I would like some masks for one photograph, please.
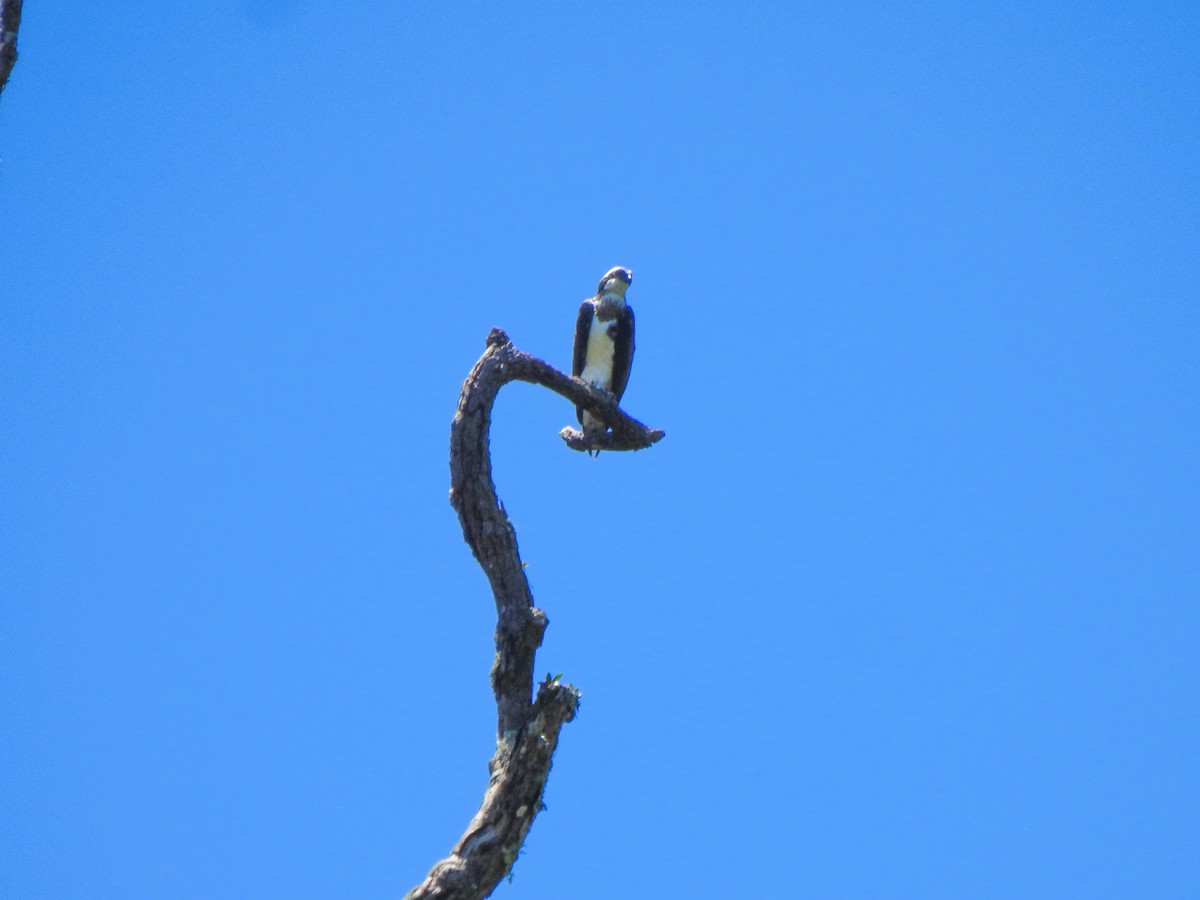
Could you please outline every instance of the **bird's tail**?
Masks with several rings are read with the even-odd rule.
[[[602,421],[585,411],[583,407],[577,405],[577,416],[585,437],[591,434],[607,432],[607,428]],[[600,451],[597,449],[587,449],[588,456],[598,457]]]

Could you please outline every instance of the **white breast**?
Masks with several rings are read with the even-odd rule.
[[[583,380],[605,390],[611,390],[615,345],[607,330],[612,322],[604,322],[594,317],[590,325],[584,369],[580,375]]]

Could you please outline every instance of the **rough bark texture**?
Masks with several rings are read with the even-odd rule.
[[[633,450],[648,447],[662,438],[664,432],[647,428],[619,411],[612,397],[515,348],[503,331],[494,328],[487,338],[487,348],[465,381],[451,429],[451,502],[458,513],[465,538],[490,582],[497,608],[496,655],[491,675],[498,715],[497,750],[489,764],[490,780],[481,807],[447,858],[437,863],[423,882],[409,892],[404,900],[480,900],[489,896],[514,863],[535,816],[542,808],[542,798],[561,728],[575,716],[580,696],[575,688],[549,679],[539,684],[534,698],[534,658],[548,623],[545,614],[535,606],[519,555],[515,532],[496,493],[491,473],[489,434],[493,403],[500,388],[514,379],[539,384],[592,411],[613,429],[604,435],[585,435],[568,428],[561,435],[571,449]]]
[[[17,59],[17,35],[20,23],[23,0],[0,0],[0,93],[4,89],[12,69]]]

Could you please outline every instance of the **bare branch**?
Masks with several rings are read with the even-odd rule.
[[[18,56],[17,49],[17,37],[21,16],[23,0],[0,0],[0,93],[4,88]]]
[[[405,900],[480,900],[490,895],[512,865],[539,810],[562,725],[572,720],[578,708],[579,692],[572,687],[547,678],[533,696],[535,655],[549,620],[534,606],[512,525],[496,493],[491,473],[489,438],[492,408],[499,389],[514,379],[539,384],[588,409],[612,428],[611,434],[586,436],[565,428],[562,436],[573,449],[638,449],[649,446],[664,436],[623,414],[608,395],[515,348],[503,331],[494,328],[487,338],[487,348],[465,380],[450,433],[451,502],[458,513],[465,539],[490,582],[497,608],[496,655],[491,675],[498,716],[497,750],[489,764],[490,780],[481,807],[447,858],[437,863],[423,882],[407,894]]]

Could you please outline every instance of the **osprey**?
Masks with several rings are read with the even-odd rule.
[[[601,279],[595,296],[584,301],[579,310],[575,332],[572,374],[600,389],[610,392],[619,402],[627,386],[634,350],[634,314],[624,299],[632,278],[632,273],[626,268],[616,267],[609,270]],[[581,407],[577,407],[577,415],[585,434],[606,430],[603,422]]]

